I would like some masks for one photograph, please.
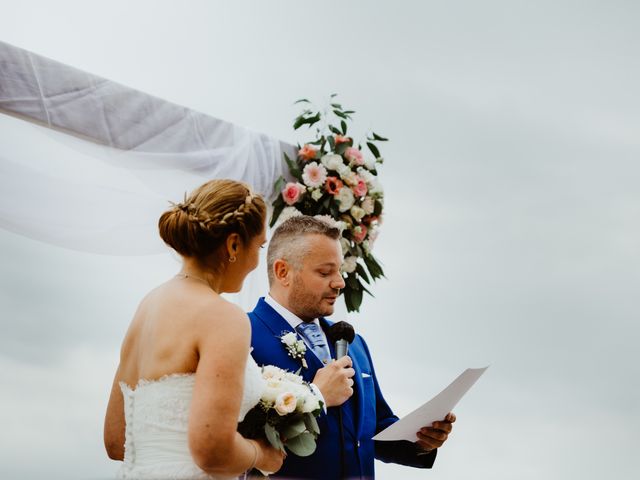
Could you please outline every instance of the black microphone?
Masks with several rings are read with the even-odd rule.
[[[354,340],[355,336],[355,331],[352,325],[344,321],[341,321],[334,324],[328,329],[327,334],[328,340],[335,343],[336,359],[342,358],[348,354],[348,344]]]

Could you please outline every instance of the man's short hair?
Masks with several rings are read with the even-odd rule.
[[[323,235],[334,240],[338,240],[341,235],[340,229],[336,226],[323,219],[313,217],[304,215],[299,215],[288,219],[281,223],[275,230],[270,241],[267,254],[267,263],[269,283],[271,285],[275,280],[273,266],[276,260],[282,259],[286,261],[294,268],[298,271],[302,266],[304,256],[308,254],[308,243],[305,238],[308,235]]]

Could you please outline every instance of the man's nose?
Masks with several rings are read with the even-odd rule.
[[[332,283],[330,284],[331,288],[342,290],[345,286],[345,282],[343,277],[341,273],[338,272],[336,276],[332,279]]]

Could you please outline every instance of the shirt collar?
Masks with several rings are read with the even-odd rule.
[[[299,317],[290,311],[279,303],[269,294],[267,294],[264,299],[267,304],[269,305],[289,323],[291,327],[295,330],[297,326],[304,322]],[[320,326],[318,318],[312,320],[316,325]]]

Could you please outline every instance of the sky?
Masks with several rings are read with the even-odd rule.
[[[458,419],[431,472],[377,463],[378,479],[637,479],[636,449],[640,442],[640,364],[638,357],[640,294],[640,94],[640,8],[636,2],[548,1],[301,2],[123,1],[2,1],[1,40],[160,97],[293,143],[305,139],[291,129],[298,97],[322,100],[337,91],[343,104],[356,110],[355,123],[360,132],[370,128],[389,138],[380,175],[385,191],[385,221],[374,252],[384,265],[387,278],[377,282],[359,314],[345,316],[368,341],[384,395],[398,415],[404,415],[441,390],[467,367],[492,366],[455,409]],[[102,423],[121,340],[140,298],[180,269],[174,255],[117,257],[66,250],[0,230],[0,478],[111,479],[119,465],[107,459],[102,444]],[[7,155],[21,140],[8,127],[0,131],[0,152]]]

